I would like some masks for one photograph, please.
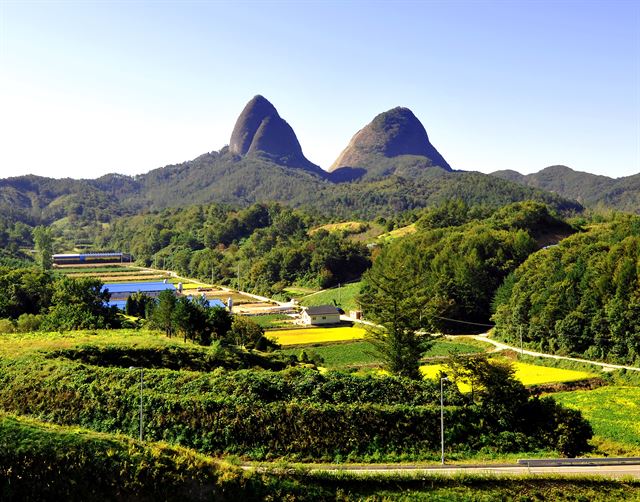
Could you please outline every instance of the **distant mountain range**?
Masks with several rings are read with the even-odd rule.
[[[594,207],[607,208],[636,213],[640,213],[640,174],[615,179],[608,177],[573,170],[565,166],[558,165],[548,167],[536,173],[524,175],[512,170],[504,170],[490,173],[494,176],[530,187],[536,188],[555,193],[563,197],[572,199],[587,207]]]
[[[500,205],[524,199],[542,200],[557,208],[580,211],[582,206],[569,198],[579,198],[554,186],[538,185],[513,171],[496,173],[492,176],[474,172],[455,171],[430,142],[425,128],[409,109],[398,107],[378,115],[355,135],[327,172],[306,158],[293,129],[279,114],[275,107],[263,96],[255,96],[245,107],[237,120],[228,145],[220,150],[204,154],[193,160],[160,168],[138,176],[111,174],[92,180],[56,179],[34,176],[22,176],[0,180],[0,212],[7,217],[31,223],[51,223],[66,217],[103,223],[116,216],[169,207],[216,202],[243,206],[259,201],[276,201],[336,216],[369,218],[394,214],[400,211],[428,206],[452,198],[461,198],[470,203]],[[624,197],[628,210],[637,210],[640,206],[630,195]]]

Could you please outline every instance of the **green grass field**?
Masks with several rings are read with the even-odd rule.
[[[301,298],[300,303],[305,306],[314,306],[327,304],[331,305],[338,304],[346,313],[350,310],[354,310],[358,308],[355,298],[360,292],[361,282],[356,282],[343,285],[338,288],[333,288]]]
[[[170,345],[194,346],[190,343],[185,344],[180,337],[168,338],[158,332],[141,330],[125,329],[118,330],[82,330],[62,333],[56,332],[44,333],[40,332],[3,334],[0,338],[0,357],[11,357],[18,356],[32,352],[38,352],[65,349],[87,344],[102,346],[103,345],[116,345],[138,347],[162,347]]]
[[[324,360],[323,367],[330,369],[343,369],[349,367],[354,367],[360,365],[375,364],[379,362],[379,358],[374,353],[374,348],[369,342],[363,341],[358,342],[343,343],[305,348],[307,352],[318,354]],[[287,349],[282,352],[290,354],[298,355],[302,349]]]
[[[614,386],[607,386],[592,390],[576,391],[557,393],[553,395],[554,399],[566,406],[580,410],[591,424],[594,430],[594,442],[605,450],[612,450],[611,454],[640,455],[640,387]]]
[[[296,286],[290,286],[285,288],[284,288],[283,292],[289,297],[298,300],[303,297],[313,293],[318,290],[309,288]]]
[[[380,358],[375,353],[375,349],[371,343],[367,341],[356,341],[358,342],[344,343],[305,348],[309,352],[313,352],[321,356],[324,361],[323,367],[330,369],[342,369],[359,366],[380,364]],[[475,353],[483,351],[483,347],[468,343],[442,339],[437,341],[425,355],[427,357],[448,356],[451,352],[462,353]],[[282,352],[298,355],[301,349],[289,349]]]

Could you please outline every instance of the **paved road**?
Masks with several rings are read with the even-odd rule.
[[[608,371],[620,369],[624,369],[632,371],[640,371],[640,368],[636,367],[611,364],[576,358],[562,356],[531,351],[526,349],[522,350],[520,348],[508,345],[504,343],[488,338],[488,333],[474,336],[474,339],[492,344],[499,350],[510,350],[532,356],[566,360],[589,364],[602,367],[604,371]]]
[[[509,464],[465,466],[424,466],[400,464],[338,465],[334,464],[309,466],[309,472],[348,473],[355,476],[382,475],[403,475],[412,476],[441,475],[450,476],[464,474],[469,474],[495,476],[537,476],[558,475],[571,477],[576,476],[599,476],[609,478],[631,478],[640,479],[640,464],[608,465],[585,465],[528,467],[524,465]],[[281,466],[258,465],[246,464],[241,467],[246,470],[256,470],[260,471],[281,470]]]
[[[629,477],[640,479],[640,465],[572,466],[530,467],[513,465],[462,467],[456,466],[434,467],[402,466],[366,466],[342,467],[325,466],[310,470],[316,472],[348,472],[355,475],[382,474],[395,474],[402,473],[412,475],[449,475],[470,474],[493,475],[497,476],[530,475],[597,476],[614,478]]]

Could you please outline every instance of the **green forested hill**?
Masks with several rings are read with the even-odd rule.
[[[613,221],[593,226],[588,231],[569,237],[555,246],[533,254],[507,279],[496,295],[494,319],[498,336],[513,343],[522,342],[530,347],[543,351],[637,365],[640,361],[640,269],[637,262],[640,251],[640,217],[619,214]]]
[[[636,213],[640,213],[640,174],[615,179],[603,176],[573,170],[565,166],[550,166],[534,174],[523,175],[515,171],[496,171],[491,175],[504,179],[555,193],[561,196],[575,200],[588,207],[600,207]]]
[[[431,331],[452,333],[484,329],[489,322],[491,302],[494,294],[505,278],[541,246],[547,234],[566,236],[574,231],[568,224],[549,212],[545,205],[532,201],[505,206],[487,217],[477,217],[472,214],[478,210],[454,203],[428,211],[415,223],[418,229],[415,233],[392,242],[381,250],[371,269],[364,276],[361,298],[362,303],[376,306],[367,310],[373,321],[378,314],[377,305],[383,310],[388,304],[375,302],[376,295],[381,291],[386,295],[393,290],[393,297],[400,301],[411,299],[420,305],[422,328]]]

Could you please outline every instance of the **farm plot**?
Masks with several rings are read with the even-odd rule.
[[[366,331],[362,328],[356,327],[340,326],[342,327],[322,328],[306,328],[266,331],[266,336],[273,339],[278,343],[284,346],[295,345],[304,345],[320,343],[326,343],[343,341],[356,340],[364,338]]]
[[[608,386],[592,390],[576,391],[556,393],[552,397],[565,406],[581,411],[594,429],[595,443],[613,443],[616,450],[614,454],[623,454],[640,455],[640,387],[616,386]]]
[[[83,266],[58,266],[54,267],[55,271],[66,275],[82,273],[99,274],[104,273],[113,274],[137,272],[143,270],[136,267],[132,267],[116,265],[111,266],[105,265],[97,266],[85,265]]]
[[[229,291],[217,289],[218,290],[213,290],[203,291],[208,299],[219,299],[225,301],[230,297],[235,305],[238,305],[257,302],[255,299],[238,293],[233,291]]]

